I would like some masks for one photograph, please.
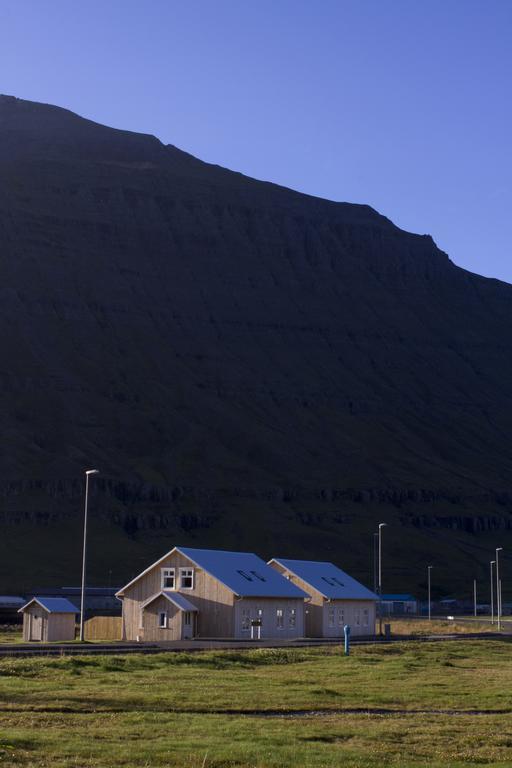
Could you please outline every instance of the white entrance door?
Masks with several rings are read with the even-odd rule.
[[[42,617],[41,613],[37,613],[31,614],[30,623],[30,632],[29,639],[32,641],[42,641],[42,632],[43,624]]]

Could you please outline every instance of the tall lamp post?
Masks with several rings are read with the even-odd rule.
[[[501,587],[499,575],[499,552],[503,550],[502,546],[495,549],[496,555],[496,591],[497,613],[497,626],[499,632],[501,629]]]
[[[80,624],[80,632],[79,637],[80,641],[84,641],[84,614],[85,592],[86,566],[87,534],[88,504],[88,497],[89,477],[99,473],[99,470],[95,469],[85,470],[85,493],[84,516],[83,543],[82,573],[81,590]]]
[[[379,523],[378,528],[378,583],[379,605],[379,634],[382,635],[382,528],[386,526],[386,523]]]
[[[428,574],[428,620],[431,621],[431,571],[432,567],[433,566],[429,565],[427,570]]]
[[[491,599],[490,603],[491,609],[491,624],[494,625],[494,596],[493,573],[493,566],[497,562],[494,560],[490,562],[490,595]]]
[[[374,592],[377,592],[377,556],[378,540],[378,533],[373,533],[373,584]]]

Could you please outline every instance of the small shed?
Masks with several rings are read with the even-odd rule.
[[[56,641],[67,641],[75,639],[75,621],[78,610],[70,601],[64,598],[34,597],[18,611],[23,614],[23,641],[35,641],[49,642]]]

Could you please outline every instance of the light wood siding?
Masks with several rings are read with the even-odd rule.
[[[304,600],[300,598],[247,598],[237,599],[235,603],[235,637],[239,639],[245,638],[250,640],[251,634],[250,627],[244,631],[243,627],[244,611],[248,611],[246,615],[248,622],[260,618],[258,611],[262,610],[261,638],[295,638],[304,637]],[[278,628],[277,621],[277,609],[283,610],[283,629]],[[295,611],[295,627],[290,626],[291,609]]]
[[[123,639],[130,640],[150,640],[146,633],[146,628],[140,629],[140,606],[147,599],[161,591],[162,585],[161,579],[162,569],[175,567],[176,571],[176,584],[178,588],[179,567],[194,568],[194,589],[176,589],[182,594],[198,609],[196,629],[196,637],[234,637],[233,607],[234,595],[230,590],[180,553],[176,551],[156,565],[130,587],[126,591],[123,601]]]
[[[343,624],[350,626],[351,632],[351,636],[371,635],[375,635],[375,601],[371,600],[333,600],[325,602],[323,609],[323,637],[343,637],[344,633],[343,626],[339,626],[339,610],[343,610]],[[329,615],[330,609],[334,610],[334,627],[330,626]],[[368,611],[366,623],[364,610]]]
[[[75,639],[75,614],[51,613],[40,607],[37,603],[32,603],[23,613],[23,640],[27,642],[34,641],[50,642],[55,641],[66,641]]]
[[[338,614],[338,608],[342,608],[344,612],[344,624],[348,624],[351,629],[351,636],[364,635],[373,635],[375,631],[375,625],[376,607],[375,600],[337,600],[327,601],[319,591],[284,567],[276,562],[271,562],[270,565],[309,595],[311,599],[305,603],[305,636],[310,637],[344,637],[343,627],[339,627]],[[329,607],[334,608],[334,627],[329,627]],[[368,610],[368,627],[364,623],[364,609]],[[356,623],[359,610],[359,624]]]
[[[96,616],[84,622],[84,635],[86,640],[102,641],[113,640],[121,640],[122,636],[122,618],[118,616]]]
[[[165,598],[161,596],[144,609],[143,624],[144,639],[148,641],[169,641],[182,639],[182,612]],[[162,612],[166,613],[167,619],[167,627],[163,628],[159,627],[159,616]]]

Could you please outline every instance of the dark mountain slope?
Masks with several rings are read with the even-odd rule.
[[[393,577],[398,587],[408,566],[422,568],[421,554],[442,549],[440,567],[455,558],[462,581],[468,557],[487,563],[487,546],[506,536],[512,520],[512,449],[508,436],[512,430],[512,287],[457,269],[429,238],[404,232],[369,207],[321,200],[203,163],[156,138],[103,127],[55,107],[0,96],[1,429],[4,437],[0,467],[6,572],[14,574],[21,551],[14,554],[10,544],[38,535],[52,540],[56,569],[79,524],[81,470],[92,464],[103,471],[95,504],[98,529],[109,550],[110,567],[121,580],[140,565],[133,562],[176,542],[251,546],[265,554],[329,555],[366,573],[370,530],[382,515],[398,524],[389,535],[400,557],[400,537],[417,549]],[[76,579],[79,572],[64,564],[55,581]],[[32,570],[43,577],[45,559],[35,551]]]

